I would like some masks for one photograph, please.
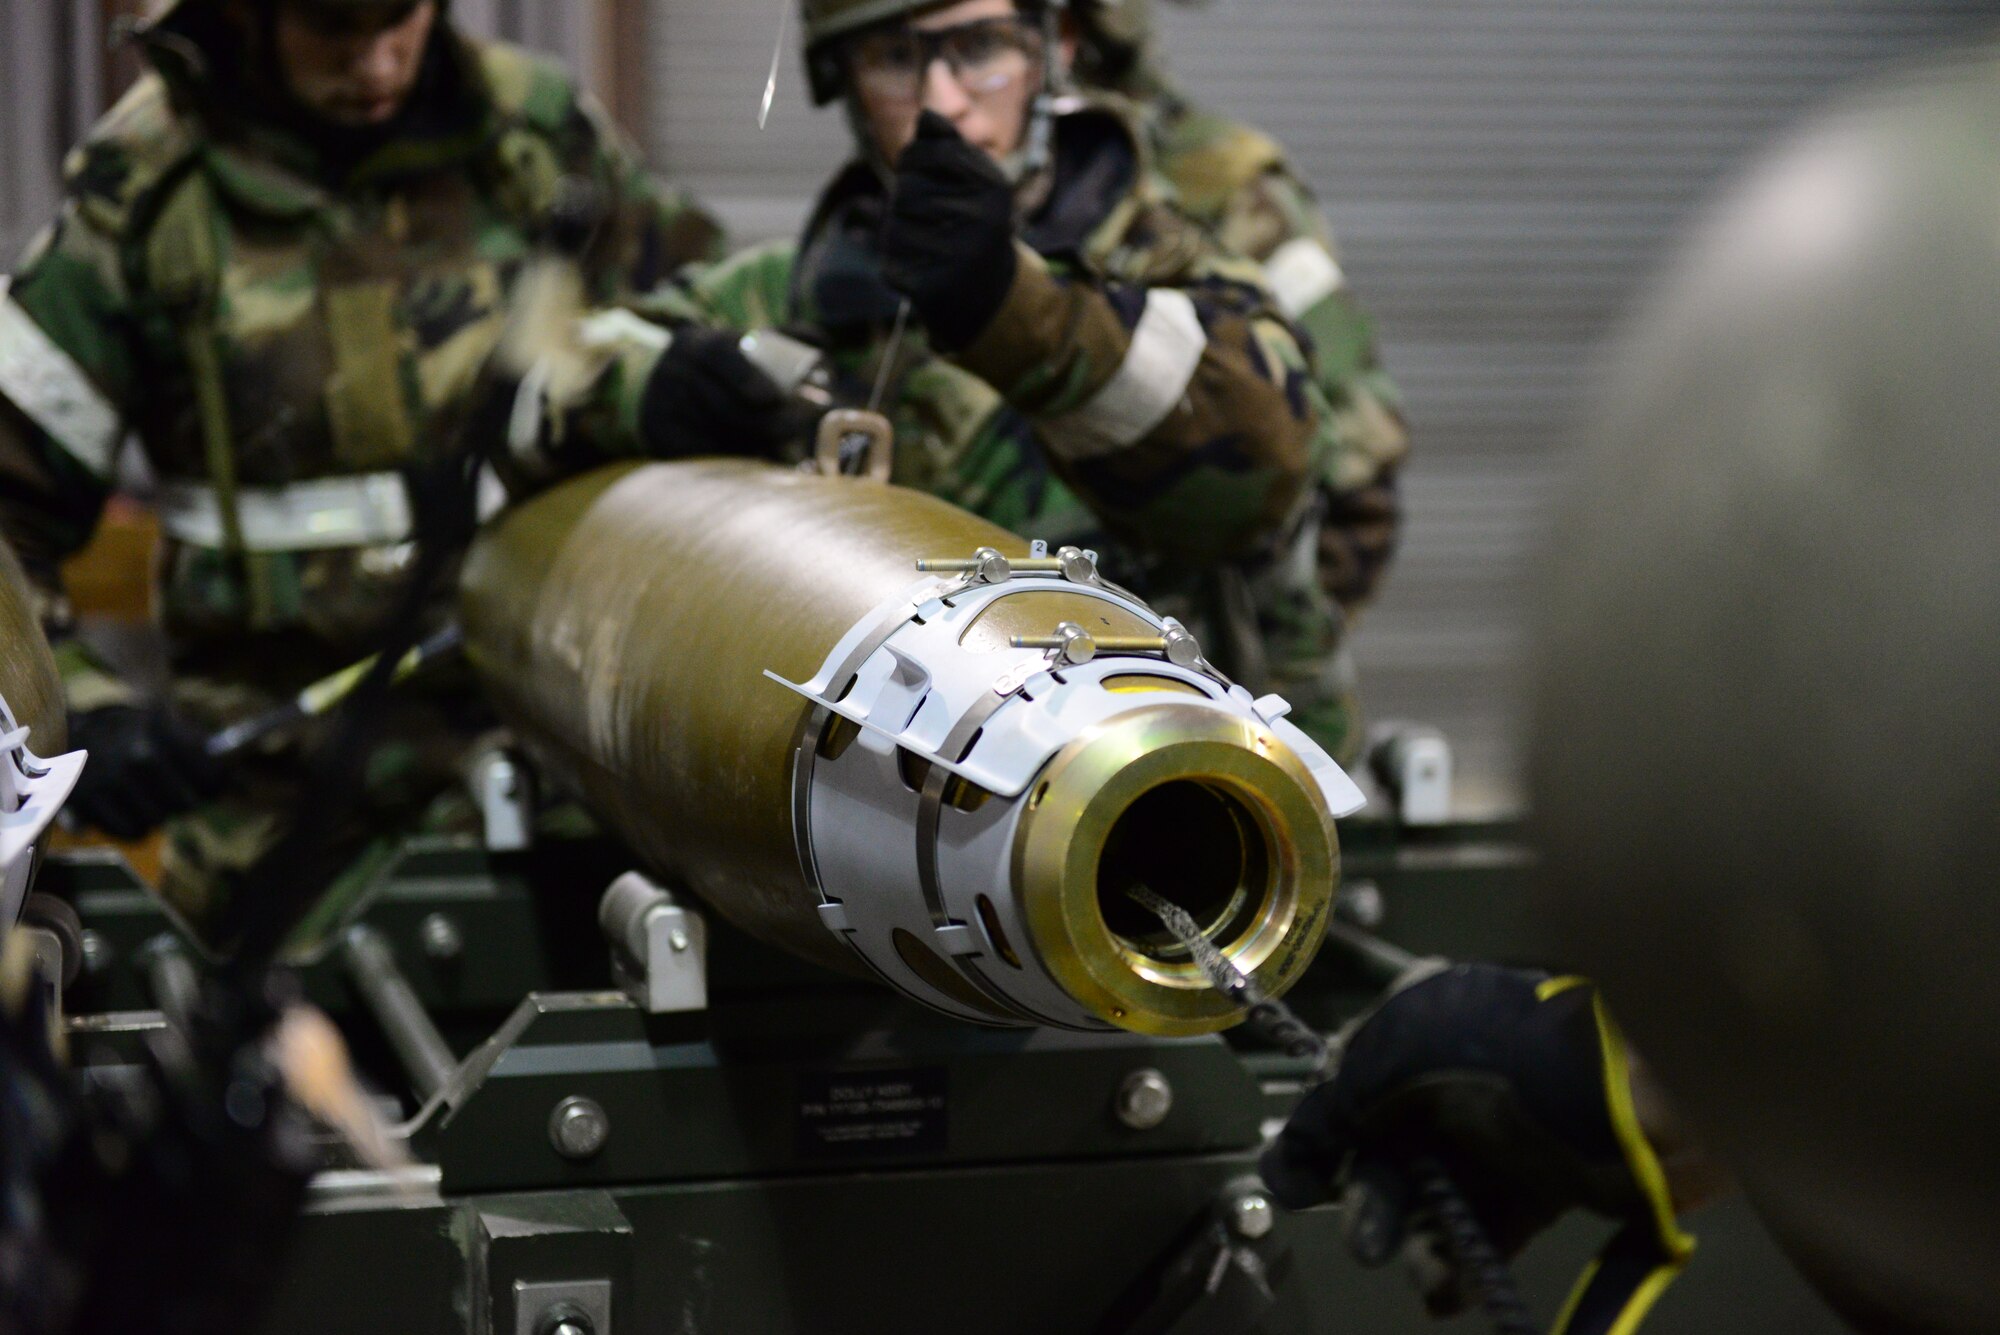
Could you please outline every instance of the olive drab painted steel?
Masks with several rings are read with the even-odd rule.
[[[793,849],[791,756],[800,736],[801,704],[762,675],[767,668],[797,682],[808,679],[842,634],[915,576],[912,552],[968,553],[981,546],[1021,547],[1019,538],[947,505],[878,486],[840,483],[748,463],[714,461],[682,465],[614,466],[565,485],[501,518],[468,555],[460,599],[469,657],[504,716],[534,721],[530,735],[558,741],[539,757],[583,793],[647,858],[743,924],[822,964],[852,970],[852,959],[820,922]],[[746,474],[765,479],[762,497],[740,485]],[[664,789],[687,802],[678,809],[657,801]]]
[[[737,459],[611,466],[554,489],[495,521],[468,553],[459,600],[468,654],[482,685],[537,758],[673,888],[691,890],[743,929],[827,966],[865,970],[930,1008],[975,1022],[1183,1036],[1223,1029],[1243,1018],[1242,999],[1219,992],[1124,900],[1127,882],[1153,885],[1195,911],[1225,957],[1274,996],[1299,979],[1323,938],[1339,864],[1333,820],[1364,800],[1335,762],[1287,719],[1283,700],[1257,696],[1216,673],[1184,630],[1099,575],[1093,556],[1071,548],[1043,557],[1017,536],[919,491]]]
[[[33,746],[41,756],[60,753],[66,742],[66,718],[61,684],[56,664],[40,622],[39,609],[31,587],[12,549],[0,540],[0,693],[15,724],[32,728]]]

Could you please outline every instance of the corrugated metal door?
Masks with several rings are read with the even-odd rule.
[[[10,264],[22,245],[52,216],[59,197],[59,170],[63,155],[96,115],[101,66],[100,14],[95,5],[67,2],[50,5],[31,0],[0,0],[0,86],[8,90],[0,108],[0,268]]]
[[[1598,342],[1697,201],[1755,145],[1837,84],[1918,50],[1975,33],[2000,18],[1993,0],[1221,0],[1205,10],[1165,9],[1162,19],[1172,66],[1207,100],[1278,134],[1325,196],[1346,250],[1346,267],[1379,320],[1390,365],[1408,394],[1419,454],[1409,477],[1410,537],[1385,594],[1356,637],[1372,712],[1423,716],[1448,726],[1479,792],[1503,788],[1517,756],[1510,674],[1520,655],[1523,594],[1542,507],[1562,468],[1561,443]],[[755,236],[789,231],[847,143],[842,117],[806,109],[794,41],[787,40],[773,124],[760,134],[754,120],[784,0],[653,0],[649,64],[654,83],[649,138],[658,162],[698,187],[738,227]]]

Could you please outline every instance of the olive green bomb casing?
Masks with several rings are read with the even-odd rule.
[[[541,756],[655,870],[754,934],[832,967],[869,972],[934,1009],[985,1023],[1191,1034],[1228,1028],[1243,1008],[1212,988],[1180,944],[1126,893],[1142,884],[1184,906],[1235,965],[1270,993],[1283,992],[1309,964],[1323,935],[1339,865],[1333,819],[1360,806],[1360,794],[1331,758],[1285,721],[1283,701],[1253,698],[1212,671],[1187,633],[1102,577],[1086,552],[1048,553],[920,492],[737,461],[618,465],[564,485],[502,517],[472,548],[460,597],[470,657],[490,695]]]

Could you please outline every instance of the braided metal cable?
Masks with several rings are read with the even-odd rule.
[[[1444,1166],[1436,1158],[1424,1157],[1411,1162],[1420,1202],[1434,1217],[1451,1259],[1460,1276],[1488,1314],[1498,1335],[1538,1335],[1538,1330],[1519,1295],[1510,1269],[1495,1248]]]
[[[1411,1164],[1421,1202],[1435,1218],[1453,1264],[1494,1325],[1497,1335],[1538,1335],[1510,1271],[1447,1171],[1436,1158],[1424,1157]],[[1271,997],[1235,966],[1186,910],[1141,884],[1127,889],[1128,897],[1155,915],[1187,950],[1215,988],[1247,1007],[1246,1021],[1293,1058],[1313,1060],[1317,1077],[1327,1079],[1334,1046],[1281,1001]]]

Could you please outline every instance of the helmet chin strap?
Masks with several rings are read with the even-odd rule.
[[[1025,216],[1045,202],[1053,185],[1053,129],[1056,103],[1063,90],[1060,17],[1064,7],[1062,0],[1049,0],[1041,15],[1044,48],[1041,85],[1030,105],[1021,146],[1000,165],[1015,187],[1017,211]]]

